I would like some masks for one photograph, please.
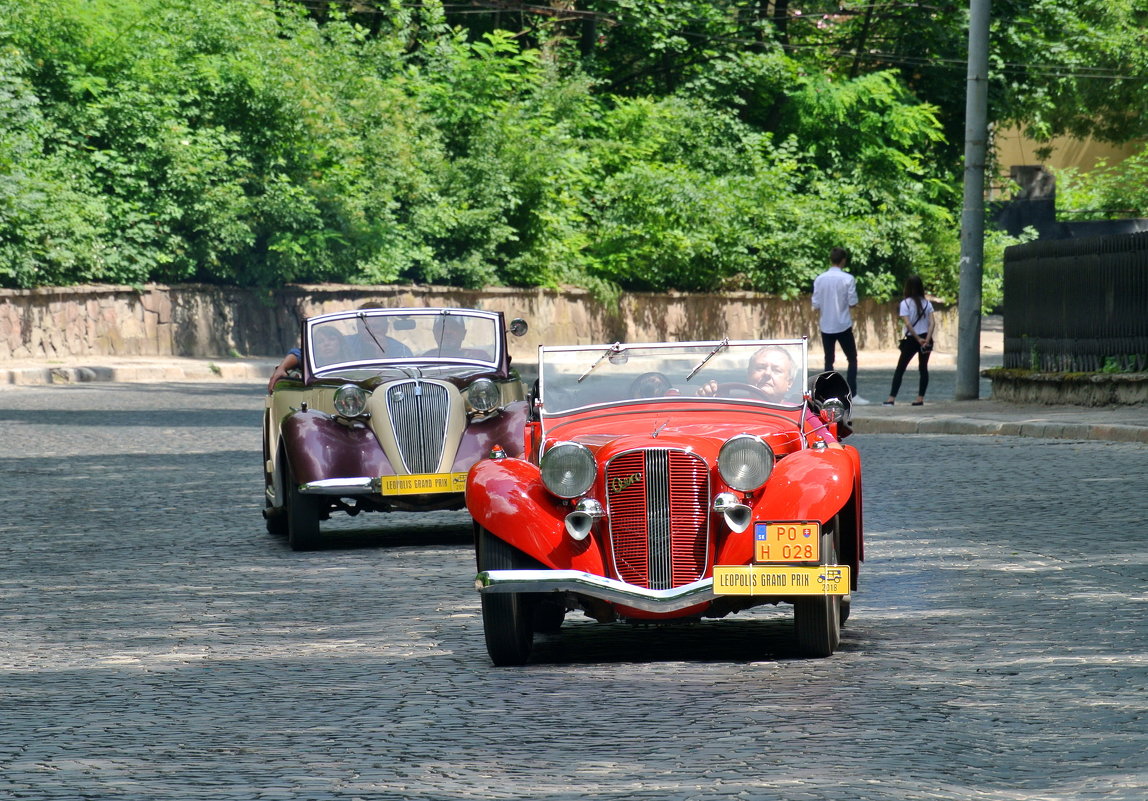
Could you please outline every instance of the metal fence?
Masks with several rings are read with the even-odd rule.
[[[1148,371],[1148,232],[1123,235],[1032,242],[1006,249],[1004,260],[1004,367],[1059,372]]]

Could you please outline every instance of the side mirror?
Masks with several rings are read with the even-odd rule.
[[[851,432],[851,392],[845,377],[834,370],[818,374],[812,379],[810,392],[811,406],[820,419],[827,423],[836,422],[838,426],[838,437],[842,438]]]
[[[515,318],[510,322],[509,332],[516,337],[520,337],[526,334],[528,330],[528,324],[523,318]]]

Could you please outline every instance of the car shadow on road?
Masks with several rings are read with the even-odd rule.
[[[623,623],[601,624],[585,620],[572,620],[578,613],[569,613],[560,631],[552,635],[536,635],[530,664],[603,664],[681,662],[703,663],[720,662],[728,663],[806,659],[797,649],[791,611],[786,607],[749,618],[674,624],[648,625]],[[844,629],[839,652],[850,650],[848,630]]]
[[[427,514],[399,513],[353,518],[341,517],[338,522],[324,521],[321,527],[321,542],[318,551],[378,548],[394,548],[427,545],[443,546],[472,545],[473,535],[470,518],[465,512]],[[287,548],[286,540],[282,539],[283,545]]]

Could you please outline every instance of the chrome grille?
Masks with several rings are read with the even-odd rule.
[[[407,470],[411,473],[429,473],[436,472],[444,447],[450,401],[447,388],[442,385],[413,380],[389,385],[386,390],[386,401],[388,414],[397,444]]]
[[[666,449],[652,449],[626,452],[615,457],[608,463],[605,474],[611,542],[617,574],[623,581],[651,589],[668,589],[699,580],[705,573],[708,556],[708,469],[704,460],[688,452]]]

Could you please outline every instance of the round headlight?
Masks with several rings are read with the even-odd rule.
[[[546,452],[540,462],[541,478],[547,489],[555,495],[562,498],[573,498],[586,492],[592,486],[597,470],[595,460],[588,448],[577,443],[566,442],[555,445]]]
[[[498,407],[501,400],[501,394],[498,387],[491,379],[481,378],[473,382],[467,390],[467,400],[472,408],[481,413],[486,413]]]
[[[745,492],[755,490],[765,483],[771,473],[774,461],[774,455],[770,447],[757,436],[742,434],[732,438],[723,445],[718,456],[718,467],[720,475],[730,488]]]
[[[364,412],[367,400],[367,393],[361,388],[353,384],[345,384],[337,389],[334,396],[334,409],[338,415],[346,417],[357,417]]]

